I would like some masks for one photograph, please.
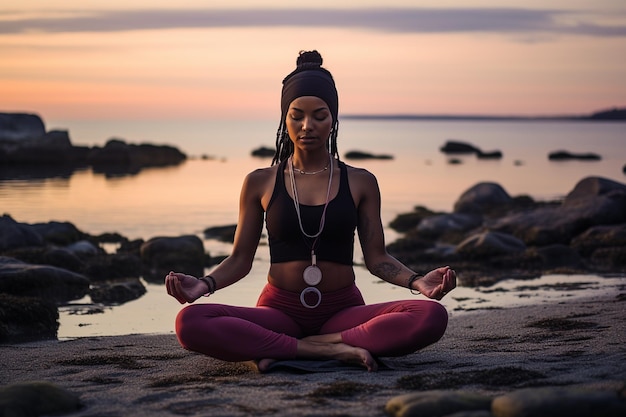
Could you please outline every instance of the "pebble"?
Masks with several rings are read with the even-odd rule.
[[[394,417],[556,417],[621,417],[626,415],[625,383],[618,387],[603,388],[583,386],[526,388],[495,396],[464,391],[448,391],[442,390],[415,392],[394,397],[387,402],[385,410],[388,415]]]
[[[492,398],[484,395],[462,391],[447,391],[437,390],[412,393],[395,397],[388,401],[385,409],[388,414],[395,417],[407,417],[444,416],[463,411],[489,410],[491,404]]]
[[[29,382],[17,383],[0,387],[0,416],[25,417],[33,417],[45,415],[62,414],[66,414],[74,412],[82,407],[78,396],[49,382],[41,382],[37,381]]]

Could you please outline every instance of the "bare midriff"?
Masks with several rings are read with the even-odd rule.
[[[308,286],[303,279],[303,273],[306,268],[311,265],[311,261],[290,261],[292,262],[277,263],[271,264],[268,279],[269,283],[284,290],[298,293]],[[353,285],[355,278],[353,266],[348,265],[344,265],[332,262],[322,261],[318,261],[317,265],[320,269],[322,273],[322,281],[315,287],[322,292],[332,292]]]

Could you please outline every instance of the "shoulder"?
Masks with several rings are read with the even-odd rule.
[[[279,167],[275,165],[270,167],[257,169],[247,174],[242,187],[242,195],[245,201],[249,201],[253,200],[260,203],[261,207],[266,208],[268,204],[276,182],[276,177]]]
[[[245,183],[253,186],[257,186],[267,182],[268,181],[272,181],[275,179],[278,167],[279,166],[275,165],[270,167],[262,168],[257,169],[248,173],[245,178]]]
[[[351,186],[367,186],[365,187],[377,186],[377,180],[374,174],[364,168],[360,168],[349,165],[344,163],[346,167],[347,171],[348,178]]]

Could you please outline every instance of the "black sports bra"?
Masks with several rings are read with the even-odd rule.
[[[287,159],[278,166],[274,190],[266,211],[266,226],[268,234],[271,264],[299,260],[311,260],[311,248],[315,239],[307,237],[301,232],[293,200],[285,187],[284,175]],[[353,265],[354,239],[354,234],[357,224],[357,210],[352,197],[349,186],[346,165],[339,160],[340,176],[340,184],[337,196],[330,201],[327,208],[324,228],[315,245],[315,253],[318,261],[329,261],[347,265]],[[300,210],[303,228],[309,234],[314,234],[318,231],[324,205],[314,206],[300,204]]]

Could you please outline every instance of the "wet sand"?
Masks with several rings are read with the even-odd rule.
[[[435,390],[466,390],[495,395],[526,387],[582,385],[615,386],[626,381],[626,293],[617,295],[578,299],[541,305],[452,314],[447,333],[438,343],[407,357],[384,360],[392,368],[371,373],[354,367],[330,372],[302,373],[284,370],[261,374],[249,363],[227,363],[185,351],[179,347],[174,335],[139,335],[85,338],[68,341],[50,341],[0,346],[0,381],[3,385],[26,381],[48,381],[78,395],[84,407],[71,416],[122,416],[139,415],[162,416],[259,416],[266,415],[315,416],[385,416],[384,406],[392,397],[416,391]]]

